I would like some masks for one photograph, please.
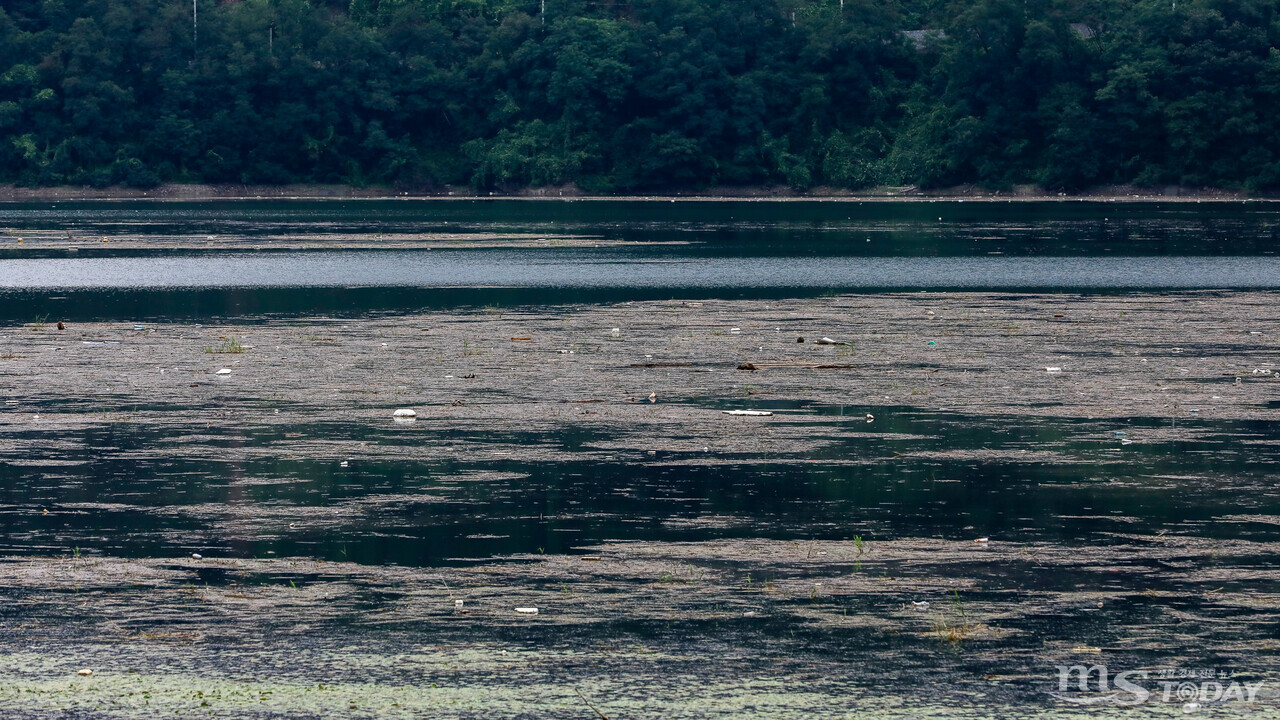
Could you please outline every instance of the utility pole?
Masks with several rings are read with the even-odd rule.
[[[197,0],[192,0],[193,12],[193,59],[198,53],[198,27],[197,4]]]
[[[545,4],[546,0],[541,0],[540,5],[540,21],[542,25],[545,25]]]

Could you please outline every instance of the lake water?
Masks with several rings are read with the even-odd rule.
[[[374,237],[380,234],[430,232],[564,233],[636,241],[690,241],[698,243],[683,254],[703,257],[750,256],[887,257],[979,256],[994,253],[1023,256],[1246,256],[1275,254],[1280,207],[1273,203],[1136,203],[936,202],[902,203],[699,201],[661,202],[611,201],[405,201],[112,202],[6,203],[0,206],[0,228],[28,231],[43,229],[85,237],[141,232],[155,237],[212,235],[224,239],[278,237],[285,246],[288,234],[351,233]]]
[[[609,541],[706,541],[735,538],[827,540],[996,537],[999,541],[1084,549],[1163,534],[1254,543],[1279,542],[1280,422],[1183,418],[1177,434],[1161,435],[1170,418],[987,417],[904,405],[861,407],[753,399],[750,406],[813,421],[813,444],[796,451],[719,453],[712,463],[695,451],[626,451],[614,432],[582,420],[539,431],[507,425],[470,431],[443,424],[412,434],[388,423],[246,421],[208,429],[189,408],[150,407],[142,397],[106,407],[120,417],[137,410],[152,419],[14,426],[0,452],[0,555],[67,555],[72,552],[125,557],[296,557],[422,567],[467,565],[513,554],[576,553]],[[311,201],[232,203],[86,202],[0,205],[0,228],[16,233],[128,234],[156,238],[216,236],[227,251],[22,248],[0,235],[0,322],[13,326],[36,319],[258,322],[265,317],[409,312],[430,308],[596,303],[638,299],[808,297],[847,291],[985,289],[1118,293],[1145,289],[1280,288],[1276,208],[1269,204],[666,202]],[[1009,657],[1033,657],[1050,641],[1105,643],[1111,627],[1148,617],[1159,608],[1214,612],[1212,599],[1151,599],[1131,593],[1124,602],[1076,610],[1069,621],[1045,610],[986,648]],[[569,234],[600,238],[602,246],[425,250],[293,250],[288,237],[437,232]],[[766,627],[762,653],[835,659],[872,652],[885,669],[900,661],[926,683],[937,661],[936,641],[882,635],[857,626],[797,643],[794,627]],[[1084,565],[1078,574],[1001,575],[1001,567],[981,569],[1001,599],[1033,590],[1074,591],[1082,583],[1165,591],[1159,561],[1138,560],[1121,574]],[[87,414],[102,409],[92,397],[39,395],[19,377],[3,374],[9,413]],[[1240,663],[1257,670],[1260,654],[1217,658],[1209,648],[1188,646],[1135,651],[1127,660]],[[347,449],[369,442],[385,451],[379,459],[294,457],[297,436]],[[1214,572],[1276,573],[1275,559],[1249,552],[1215,561]],[[975,684],[1004,666],[958,658],[951,670]],[[666,629],[617,626],[610,633],[685,642],[668,622]],[[550,446],[562,460],[539,461],[481,451]],[[589,627],[564,640],[551,629],[527,634],[541,643],[602,641]],[[414,446],[427,441],[458,449],[445,460],[414,460]],[[1273,611],[1235,605],[1233,620],[1249,616],[1274,637]],[[236,242],[277,238],[280,248],[245,253]],[[1228,593],[1272,586],[1275,579],[1239,583],[1231,578]],[[1050,459],[1023,463],[1016,453],[1046,450]],[[739,631],[727,626],[703,631],[716,642]],[[436,643],[407,629],[408,642]]]
[[[16,233],[71,229],[76,235],[133,234],[156,238],[214,235],[227,241],[274,237],[443,232],[579,234],[622,242],[601,248],[211,252],[87,249],[0,255],[0,317],[19,322],[52,312],[59,318],[121,320],[221,316],[250,321],[265,314],[390,312],[462,304],[544,304],[649,298],[802,296],[850,290],[946,288],[1121,291],[1157,288],[1272,288],[1280,286],[1280,259],[1275,255],[1278,212],[1271,204],[962,203],[467,201],[182,203],[89,202],[0,205],[0,226]],[[1205,422],[1205,441],[1146,445],[1119,468],[1088,438],[1110,426],[1082,421],[944,416],[901,407],[885,416],[902,436],[944,450],[1060,447],[1072,461],[1034,469],[996,461],[912,464],[893,461],[893,438],[835,442],[818,458],[854,454],[885,458],[868,467],[796,465],[797,457],[748,456],[734,464],[686,469],[652,458],[585,459],[578,465],[456,460],[445,467],[406,463],[359,464],[343,469],[305,460],[249,466],[217,461],[217,441],[196,460],[163,459],[170,436],[117,425],[74,433],[68,449],[40,459],[63,464],[56,473],[12,455],[0,469],[2,502],[15,506],[93,501],[115,509],[75,518],[15,517],[0,547],[16,553],[93,543],[115,554],[147,553],[167,545],[357,557],[365,562],[430,563],[547,548],[560,550],[613,538],[702,539],[719,534],[811,537],[847,520],[894,535],[945,535],[976,526],[1008,538],[1082,540],[1107,525],[1101,506],[1135,527],[1201,526],[1221,503],[1245,504],[1261,515],[1280,511],[1275,493],[1252,493],[1276,466],[1276,426]],[[239,534],[171,507],[248,500],[319,508],[404,492],[447,496],[427,513],[411,504],[371,522],[360,513],[321,532],[299,528],[268,537]],[[1138,478],[1191,470],[1237,478],[1237,491],[1181,485],[1170,501],[1168,483],[1137,482]],[[572,448],[600,440],[576,430],[554,437],[457,437],[457,443],[549,443]],[[336,425],[298,430],[339,441],[403,442],[384,430]],[[263,427],[226,439],[226,443],[287,447],[277,427]],[[698,531],[674,520],[708,514],[736,514],[730,529]],[[1204,532],[1271,535],[1254,525],[1205,525]],[[453,477],[496,472],[493,482],[457,486]],[[279,481],[245,489],[237,479],[261,474]],[[550,509],[534,520],[513,503],[517,500]],[[612,492],[620,482],[635,485],[624,497]],[[1135,417],[1138,426],[1165,421]],[[736,481],[749,468],[752,482]]]
[[[1171,423],[1163,417],[1092,421],[1043,418],[986,418],[914,409],[750,403],[798,417],[848,418],[835,437],[830,426],[814,426],[822,447],[793,453],[599,452],[620,437],[576,422],[556,432],[531,432],[502,427],[483,432],[432,426],[431,442],[460,448],[448,461],[311,459],[290,456],[296,435],[357,448],[365,442],[411,454],[424,435],[378,425],[323,423],[292,426],[245,421],[233,433],[116,423],[71,432],[39,427],[13,435],[15,442],[49,445],[41,457],[0,454],[0,507],[8,507],[0,553],[59,553],[76,546],[124,557],[201,553],[240,557],[293,556],[413,565],[467,562],[516,553],[565,552],[613,540],[698,541],[742,537],[849,540],[856,534],[877,538],[994,536],[1005,542],[1106,544],[1110,534],[1163,532],[1264,541],[1278,539],[1277,526],[1246,521],[1218,522],[1220,516],[1280,516],[1280,495],[1269,485],[1280,463],[1280,432],[1269,422],[1182,420],[1175,423],[1195,439],[1155,440],[1146,437]],[[486,449],[548,447],[579,457],[566,462],[486,457]],[[1056,460],[1031,464],[1015,457],[1019,451],[1055,451]],[[258,460],[222,460],[230,452],[265,451]],[[955,453],[951,459],[901,457],[904,453]],[[1009,454],[1004,460],[963,456],[963,451]],[[1120,462],[1121,438],[1137,440]],[[50,516],[20,510],[31,507],[60,509]],[[877,414],[874,427],[862,421],[867,410]],[[46,413],[73,408],[62,403],[45,407]]]
[[[805,296],[831,292],[916,289],[997,289],[1119,291],[1140,289],[1273,288],[1280,286],[1280,258],[1276,257],[1278,211],[1271,204],[965,203],[506,201],[211,202],[207,203],[72,202],[0,206],[0,228],[19,234],[132,235],[152,240],[217,237],[220,250],[115,250],[104,244],[70,251],[47,241],[38,249],[0,243],[0,319],[25,320],[48,313],[70,319],[151,318],[381,311],[461,305],[510,305],[672,298]],[[481,248],[445,250],[291,250],[290,237],[376,237],[409,233],[570,234],[609,241],[600,247]],[[279,248],[237,253],[237,243],[267,238]]]

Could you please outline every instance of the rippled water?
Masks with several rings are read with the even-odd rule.
[[[536,426],[327,421],[325,408],[292,422],[283,413],[224,420],[221,395],[198,407],[164,407],[147,398],[26,387],[24,377],[1,373],[8,424],[0,458],[0,555],[133,557],[308,558],[392,566],[466,565],[517,554],[575,554],[611,541],[946,539],[972,545],[977,536],[1082,554],[1068,572],[1042,573],[1029,553],[1019,566],[965,564],[933,570],[945,578],[977,578],[964,600],[1021,606],[1043,589],[1070,594],[1075,605],[1024,608],[993,620],[1009,634],[984,642],[984,656],[874,627],[738,616],[702,621],[631,622],[623,612],[582,627],[450,630],[462,645],[509,635],[539,645],[655,641],[713,658],[735,641],[769,662],[827,659],[842,672],[858,659],[863,677],[837,678],[875,694],[928,695],[961,677],[978,698],[1044,702],[1048,695],[1028,688],[1028,665],[1051,689],[1054,671],[1036,658],[1077,644],[1117,644],[1118,627],[1150,628],[1124,667],[1192,662],[1262,671],[1273,665],[1272,650],[1214,651],[1224,632],[1237,649],[1275,629],[1271,606],[1217,603],[1216,598],[1270,590],[1276,567],[1264,544],[1280,541],[1280,423],[1200,418],[1132,418],[991,417],[909,407],[860,407],[739,397],[701,400],[708,411],[744,406],[775,411],[773,421],[799,424],[804,432],[778,450],[682,448],[567,411],[561,420]],[[559,304],[681,297],[790,297],[882,289],[1021,289],[1114,292],[1166,288],[1280,288],[1275,209],[1267,204],[675,202],[306,202],[0,204],[0,324],[41,319],[129,321],[221,317],[250,323],[270,316],[362,315],[468,305],[529,305],[554,314]],[[574,234],[605,240],[599,247],[482,248],[439,250],[288,250],[291,238],[458,232]],[[1089,548],[1140,544],[1162,536],[1260,542],[1247,552],[1204,560],[1133,558],[1120,567],[1093,564]],[[18,246],[7,238],[31,232],[171,238],[217,236],[221,251]],[[358,628],[359,643],[437,645],[442,625]],[[64,622],[17,592],[0,618],[14,627]],[[1165,640],[1161,623],[1190,614],[1214,618],[1196,639]],[[852,595],[839,601],[865,617],[909,612]],[[1199,569],[1224,576],[1206,593],[1197,585]],[[237,241],[279,242],[279,248],[244,252]],[[1076,595],[1108,587],[1107,606]],[[225,582],[216,568],[204,568],[200,583]],[[785,680],[808,684],[814,674],[807,666]],[[941,607],[949,584],[928,596]],[[800,606],[815,600],[799,596],[778,602]],[[1165,580],[1174,563],[1182,580]],[[114,623],[111,613],[87,622]]]
[[[1204,440],[1132,445],[1117,464],[1118,445],[1099,443],[1096,436],[1121,428],[1136,433],[1158,421],[1135,417],[1120,428],[1084,421],[950,417],[900,407],[868,434],[860,429],[830,437],[831,427],[814,424],[824,449],[805,456],[718,457],[714,465],[659,450],[652,457],[607,456],[591,448],[611,439],[581,428],[547,436],[497,430],[476,436],[445,428],[435,438],[461,448],[449,464],[355,460],[344,468],[326,460],[287,459],[290,441],[274,426],[196,440],[149,426],[112,425],[80,431],[40,431],[63,447],[38,459],[13,455],[0,464],[0,493],[9,508],[85,503],[83,513],[50,517],[13,512],[4,549],[21,552],[93,544],[115,553],[134,554],[171,546],[233,548],[414,564],[542,549],[561,550],[614,538],[697,539],[728,535],[839,538],[873,530],[892,536],[998,533],[1005,538],[1081,540],[1102,529],[1190,527],[1214,535],[1268,534],[1270,528],[1208,522],[1226,506],[1248,506],[1263,514],[1280,511],[1275,492],[1261,489],[1276,466],[1274,425],[1206,424]],[[154,239],[214,235],[225,240],[273,237],[449,232],[581,234],[620,242],[602,247],[452,250],[196,252],[103,249],[23,255],[10,244],[0,256],[0,318],[24,321],[43,314],[102,319],[293,313],[392,311],[447,304],[595,302],[671,296],[781,296],[882,288],[1017,288],[1115,290],[1153,288],[1272,288],[1280,286],[1280,260],[1274,254],[1278,211],[1266,203],[1219,204],[1009,203],[304,201],[177,203],[93,202],[0,205],[0,227],[25,232],[65,229],[76,235],[126,233]],[[495,445],[560,447],[576,459],[553,463],[474,459],[472,450]],[[343,442],[404,443],[409,436],[382,429],[329,425],[294,428],[297,434]],[[1035,465],[962,453],[1049,448],[1063,453],[1056,461]],[[272,460],[231,461],[218,458],[221,446],[276,449]],[[297,510],[292,526],[278,512],[231,523],[228,513],[279,505]],[[962,454],[948,459],[897,459],[920,449]],[[838,408],[782,408],[825,418]],[[1160,477],[1223,477],[1208,484]],[[708,514],[722,519],[705,527],[694,522]]]
[[[85,236],[140,233],[156,237],[214,235],[220,239],[276,237],[285,245],[289,236],[322,233],[362,234],[471,232],[577,234],[635,241],[694,241],[687,254],[710,256],[961,256],[993,253],[1036,256],[1169,255],[1258,255],[1275,253],[1280,209],[1272,203],[955,202],[886,203],[842,202],[659,201],[311,201],[193,202],[77,202],[0,204],[0,227],[26,231],[45,229]]]
[[[0,240],[0,320],[23,321],[46,315],[79,320],[365,312],[463,305],[515,305],[688,297],[774,297],[891,289],[1005,289],[1119,291],[1141,289],[1274,288],[1280,285],[1280,260],[1275,255],[1278,212],[1271,204],[964,203],[505,201],[336,201],[175,203],[81,202],[0,205],[0,228],[10,236],[40,232],[48,236],[130,235],[148,241],[216,237],[221,250],[115,249],[108,245],[47,242],[24,246]],[[348,237],[369,240],[395,233],[571,234],[609,241],[598,247],[479,248],[444,250],[288,250],[293,239]],[[237,251],[237,242],[268,239],[267,250]]]
[[[617,539],[665,541],[744,537],[820,539],[995,536],[1011,542],[1098,543],[1109,533],[1172,531],[1208,537],[1271,540],[1277,528],[1230,517],[1280,515],[1280,495],[1269,481],[1280,467],[1280,435],[1274,422],[1180,421],[1182,439],[1166,441],[1157,434],[1170,420],[1093,421],[1011,417],[992,419],[903,408],[875,408],[876,422],[864,422],[866,408],[756,403],[797,419],[811,417],[818,448],[788,453],[683,452],[668,450],[606,451],[617,436],[585,425],[549,432],[328,424],[242,427],[230,434],[119,423],[82,430],[30,429],[13,439],[49,445],[42,457],[0,456],[0,511],[7,530],[0,552],[47,553],[81,545],[124,557],[198,550],[252,558],[267,553],[414,565],[481,559],[513,553],[564,552]],[[455,448],[446,462],[379,458],[321,459],[293,455],[294,436],[409,450],[426,439]],[[543,447],[569,454],[566,461],[521,460],[522,450]],[[259,459],[224,459],[225,451],[266,450]],[[1023,461],[1018,453],[1045,451],[1056,455]],[[492,457],[491,448],[505,448],[512,457]],[[43,506],[59,509],[51,516],[32,511]]]

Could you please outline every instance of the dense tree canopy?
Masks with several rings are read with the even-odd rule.
[[[1280,186],[1280,0],[956,0],[310,0],[10,0],[0,7],[0,182],[149,186],[159,182],[382,183],[421,187],[465,182],[484,189],[573,183],[594,192],[784,183],[795,187],[978,183],[998,188],[1026,182],[1068,190],[1099,183],[1192,184],[1263,190]]]

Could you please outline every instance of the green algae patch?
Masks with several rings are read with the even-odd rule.
[[[338,682],[294,683],[244,681],[179,674],[103,674],[87,678],[29,681],[0,676],[0,710],[32,717],[62,713],[123,719],[165,716],[196,717],[313,717],[336,718],[509,717],[528,715],[540,717],[590,717],[587,701],[609,717],[701,718],[706,717],[761,718],[820,717],[841,718],[1009,718],[1047,716],[1066,719],[1108,717],[1123,718],[1152,716],[1151,710],[1121,709],[1048,711],[1041,708],[979,707],[976,701],[939,704],[862,690],[839,692],[808,691],[791,680],[709,681],[702,677],[630,677],[623,682],[593,678],[575,682],[525,680],[517,686],[447,685],[403,685]]]
[[[585,548],[590,554],[518,556],[462,567],[419,568],[279,559],[6,558],[0,564],[0,589],[7,611],[0,619],[0,717],[539,717],[592,718],[589,704],[614,717],[824,717],[891,718],[1146,717],[1180,711],[1180,704],[1153,700],[1141,707],[1079,707],[1056,698],[1059,665],[1106,665],[1124,670],[1195,666],[1198,647],[1237,657],[1250,682],[1264,682],[1257,702],[1215,704],[1217,716],[1251,716],[1276,707],[1275,678],[1267,661],[1278,647],[1256,630],[1280,605],[1277,593],[1233,588],[1264,585],[1275,573],[1259,566],[1270,544],[1167,536],[1114,536],[1112,544],[1084,549],[1057,545],[922,539],[814,542],[748,538],[704,542],[612,543]],[[538,607],[537,616],[515,613],[520,606]]]

